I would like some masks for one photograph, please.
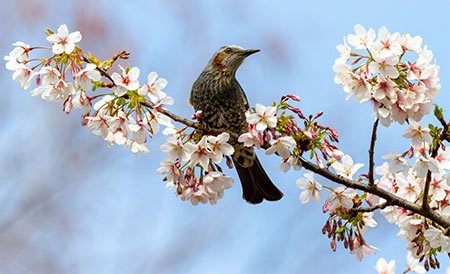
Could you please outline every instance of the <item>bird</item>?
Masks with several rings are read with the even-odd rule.
[[[249,109],[249,105],[246,95],[235,76],[238,69],[244,60],[249,56],[260,51],[259,49],[245,49],[239,46],[231,45],[219,48],[214,54],[196,80],[193,84],[190,95],[189,102],[194,108],[196,112],[201,110],[201,117],[199,122],[202,128],[220,130],[224,132],[231,132],[239,135],[248,132],[248,124],[246,120],[245,112]],[[274,185],[262,166],[255,153],[253,147],[244,147],[242,143],[233,144],[235,152],[232,157],[233,162],[241,182],[244,200],[251,204],[260,204],[264,199],[270,201],[278,201],[283,197],[283,193]]]

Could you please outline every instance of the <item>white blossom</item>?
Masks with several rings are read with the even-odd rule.
[[[290,136],[283,136],[278,139],[271,142],[271,147],[270,147],[266,150],[265,154],[268,155],[272,154],[276,152],[277,153],[284,159],[288,158],[290,156],[290,152],[289,148],[292,147],[296,147],[296,143],[294,139]]]
[[[362,167],[365,165],[360,163],[356,164],[353,164],[353,162],[352,158],[348,155],[344,155],[342,158],[342,163],[336,162],[338,161],[335,162],[331,165],[337,174],[346,178],[352,180],[353,175]]]
[[[64,24],[58,28],[58,33],[54,34],[48,36],[47,39],[53,46],[52,45],[52,50],[54,54],[60,54],[64,52],[67,54],[69,54],[73,51],[75,47],[75,43],[81,41],[82,37],[81,33],[78,31],[73,32],[69,34],[68,27]]]
[[[321,192],[319,191],[323,188],[322,187],[314,178],[314,174],[309,172],[303,175],[307,178],[299,178],[296,182],[297,186],[301,189],[305,190],[300,194],[299,198],[302,203],[306,203],[310,201],[312,197],[313,199],[314,197],[315,202],[319,202],[321,197]]]
[[[264,130],[267,128],[272,128],[276,127],[277,122],[276,111],[277,113],[277,108],[272,106],[265,106],[258,103],[257,103],[255,107],[255,109],[256,113],[254,113],[248,114],[247,118],[247,122],[250,124],[256,124],[256,129],[259,130]]]

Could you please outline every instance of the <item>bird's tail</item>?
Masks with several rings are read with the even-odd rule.
[[[242,156],[237,157],[233,157],[233,161],[239,176],[242,185],[243,193],[243,198],[248,202],[254,204],[260,203],[265,199],[269,201],[275,201],[279,200],[283,197],[283,193],[274,185],[266,173],[253,151],[253,148],[242,148],[239,152],[246,152],[245,154],[252,153],[252,161],[240,161]]]

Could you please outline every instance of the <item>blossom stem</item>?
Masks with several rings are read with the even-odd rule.
[[[373,173],[374,167],[374,150],[376,139],[376,133],[379,121],[379,118],[377,118],[374,123],[373,126],[371,140],[369,151],[369,170],[368,174],[369,180],[369,186],[372,187],[374,186],[374,177]]]

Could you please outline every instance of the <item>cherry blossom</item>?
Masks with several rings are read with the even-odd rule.
[[[363,49],[371,46],[376,35],[374,30],[371,27],[367,32],[366,29],[361,25],[357,24],[354,28],[356,35],[352,34],[351,34],[347,36],[347,40],[350,45],[355,46],[356,49]]]
[[[421,46],[422,42],[422,38],[419,36],[411,37],[409,33],[405,33],[401,38],[401,46],[407,50],[414,51],[419,53],[422,51]]]
[[[249,124],[256,124],[256,129],[259,130],[264,130],[267,128],[272,128],[276,127],[277,121],[276,112],[277,114],[277,108],[272,106],[265,106],[261,104],[257,103],[255,107],[255,109],[256,113],[252,113],[248,115],[246,119]]]
[[[171,162],[176,162],[174,161],[179,160],[183,162],[187,161],[189,158],[189,154],[185,147],[184,146],[182,140],[178,137],[180,136],[171,136],[166,139],[167,141],[168,142],[160,146],[161,151],[166,152],[167,152],[167,160]]]
[[[443,251],[447,253],[450,252],[450,237],[444,235],[443,232],[439,229],[432,227],[430,227],[430,228],[426,230],[424,234],[425,238],[429,241],[431,247],[434,248],[442,247]]]
[[[434,173],[439,173],[440,169],[439,168],[439,163],[433,158],[428,159],[423,157],[419,157],[416,161],[413,167],[413,171],[415,171],[417,176],[424,179],[428,171],[429,170]]]
[[[327,206],[324,208],[328,211],[334,211],[340,204],[342,208],[348,208],[346,209],[352,208],[354,204],[352,200],[353,198],[356,194],[356,190],[339,186],[334,189],[334,191],[329,194],[326,200]]]
[[[68,30],[67,25],[63,24],[58,28],[58,32],[56,34],[52,34],[47,37],[47,39],[53,46],[52,45],[52,50],[54,54],[60,54],[64,52],[67,54],[69,54],[73,51],[75,47],[75,43],[77,43],[81,41],[82,37],[81,33],[78,31],[73,32],[69,34]]]
[[[223,195],[224,190],[232,187],[234,182],[232,178],[228,176],[224,175],[220,172],[215,171],[211,171],[203,178],[203,182],[205,185],[205,191],[208,195],[208,197],[210,204],[214,204],[218,201],[216,200],[219,199],[224,196]]]
[[[432,138],[430,134],[430,130],[429,128],[418,123],[412,120],[411,122],[410,120],[409,126],[402,135],[403,137],[412,139],[411,140],[411,145],[416,149],[418,149],[422,147],[425,142],[425,144],[429,144],[432,142]]]
[[[276,153],[284,159],[288,158],[290,156],[290,152],[289,148],[291,147],[295,147],[296,143],[294,139],[290,136],[283,136],[276,140],[272,141],[271,142],[271,147],[270,147],[266,150],[265,154],[268,155],[275,153]]]
[[[100,81],[101,77],[100,72],[96,69],[96,65],[90,63],[88,64],[87,64],[85,68],[78,72],[76,76],[76,84],[86,91],[90,90],[92,86],[91,80],[95,82]]]
[[[445,150],[440,147],[438,151],[438,153],[435,159],[438,161],[439,165],[442,169],[450,170],[450,148],[445,149]]]
[[[351,50],[352,49],[348,46],[345,36],[343,39],[344,43],[345,44],[336,46],[336,48],[340,54],[340,58],[339,58],[335,61],[338,63],[343,63],[347,62],[350,56]]]
[[[375,253],[374,247],[366,244],[363,241],[362,245],[360,241],[356,236],[353,240],[353,250],[349,253],[357,255],[356,256],[358,261],[362,261],[362,258],[371,254]]]
[[[376,271],[380,274],[395,274],[395,260],[391,260],[388,264],[387,261],[383,258],[379,258],[377,262],[375,267]]]
[[[8,60],[24,58],[24,55],[27,55],[28,53],[31,49],[30,45],[19,41],[16,42],[11,45],[15,46],[15,48],[9,53],[8,58],[9,56]],[[22,60],[19,61],[23,61],[23,59]]]
[[[394,55],[398,56],[402,54],[403,50],[400,41],[401,38],[399,33],[397,32],[391,35],[390,34],[387,28],[383,26],[379,29],[378,34],[378,38],[375,42],[374,44],[374,48],[381,51],[381,52],[385,51],[389,52]]]
[[[397,192],[397,195],[411,202],[415,202],[415,201],[419,196],[421,189],[416,180],[412,174],[408,174],[406,178],[401,172],[400,174],[396,174],[396,181],[399,188]]]
[[[445,173],[434,173],[433,171],[430,185],[429,194],[433,196],[433,198],[437,201],[442,201],[445,197],[446,199],[447,192],[445,191],[450,191],[450,187],[447,183],[447,179],[444,174]]]
[[[336,162],[335,162],[331,165],[337,174],[346,178],[352,180],[353,175],[362,167],[365,165],[360,163],[356,164],[353,164],[353,162],[352,158],[348,155],[344,155],[342,158],[342,163]]]
[[[35,74],[32,70],[23,64],[18,64],[15,69],[16,69],[13,74],[12,77],[12,79],[17,81],[20,82],[21,86],[24,90],[29,88],[32,79]]]
[[[128,126],[133,135],[133,138],[136,143],[140,144],[144,144],[147,140],[147,133],[151,134],[152,131],[150,125],[143,120],[144,121],[135,121],[133,117],[129,117],[129,124]]]
[[[409,168],[409,162],[399,154],[394,151],[392,151],[392,152],[386,155],[382,156],[382,158],[387,160],[391,160],[391,161],[388,168],[389,172],[394,173],[401,172],[399,171],[406,172],[407,172]]]
[[[248,132],[240,135],[238,139],[238,142],[243,143],[244,146],[247,147],[255,146],[258,148],[260,148],[261,144],[257,134],[256,130],[251,131],[253,132]]]
[[[160,162],[161,166],[161,167],[156,170],[158,174],[165,174],[166,176],[167,184],[167,188],[171,188],[177,184],[175,183],[179,181],[182,174],[182,173],[178,167],[173,162],[165,160],[164,160]]]
[[[224,132],[225,133],[222,133],[217,136],[208,136],[207,139],[208,143],[207,146],[209,150],[211,153],[211,159],[216,163],[220,163],[223,157],[232,155],[234,153],[234,149],[231,145],[227,143],[229,139],[230,135],[228,133]]]
[[[138,93],[143,96],[147,95],[153,103],[157,103],[158,100],[161,100],[167,97],[166,93],[161,90],[166,87],[167,83],[168,83],[166,79],[162,78],[157,79],[159,75],[155,72],[150,72],[147,77],[148,83],[140,88],[139,87]]]
[[[286,159],[282,159],[279,164],[278,167],[279,168],[281,172],[285,173],[288,172],[291,167],[292,166],[294,170],[298,171],[302,168],[302,164],[301,163],[297,157],[291,155],[290,157]]]
[[[364,212],[361,216],[362,222],[361,220],[360,232],[362,235],[366,233],[368,227],[375,227],[377,226],[377,222],[373,219],[373,212]]]
[[[41,96],[41,98],[50,101],[64,101],[70,96],[74,94],[75,94],[75,88],[72,83],[64,81],[63,79],[58,79],[60,80],[56,83],[47,85],[42,85],[36,88],[29,93],[33,96]]]
[[[391,52],[387,51],[383,51],[379,53],[373,53],[373,57],[374,61],[369,64],[369,71],[372,73],[379,73],[383,75],[384,76],[389,77],[393,79],[397,78],[399,76],[399,72],[395,66],[399,61],[399,60],[398,56],[392,54]]]
[[[43,86],[50,85],[54,84],[58,82],[61,76],[61,74],[59,70],[53,67],[49,66],[45,66],[39,70],[38,74],[44,75],[42,77],[42,84]]]
[[[190,155],[190,166],[193,167],[198,164],[205,170],[208,170],[209,163],[211,154],[208,150],[207,143],[207,136],[203,136],[201,140],[196,144],[188,143],[184,144],[186,149]]]
[[[136,156],[139,156],[141,152],[144,152],[145,154],[149,154],[150,152],[147,144],[145,143],[140,144],[134,140],[130,140],[128,138],[124,146],[127,150],[129,148],[132,152],[136,154]]]
[[[309,172],[303,175],[307,178],[299,178],[296,182],[297,186],[301,189],[305,190],[300,194],[299,198],[302,203],[306,203],[310,201],[312,197],[313,199],[314,197],[315,202],[319,202],[321,197],[321,192],[319,191],[323,188],[322,187],[314,178],[314,174]]]
[[[119,67],[122,71],[122,75],[116,72],[114,72],[111,76],[116,86],[116,88],[114,92],[117,96],[121,96],[125,95],[128,90],[136,90],[139,88],[139,84],[138,79],[140,72],[139,68],[135,67],[132,68],[128,70],[128,71],[121,66],[119,64]]]

